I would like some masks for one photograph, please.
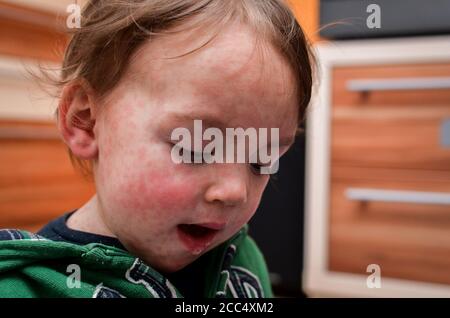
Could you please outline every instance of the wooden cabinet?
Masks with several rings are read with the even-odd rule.
[[[70,210],[78,208],[88,200],[94,193],[93,183],[84,179],[74,171],[68,156],[66,147],[59,137],[55,124],[44,122],[29,122],[9,121],[1,120],[0,125],[0,228],[17,228],[36,231],[50,220]]]
[[[367,266],[371,264],[380,265],[383,277],[389,277],[446,284],[450,284],[450,215],[449,206],[445,204],[416,203],[414,199],[420,200],[419,193],[450,193],[450,172],[425,172],[413,174],[403,170],[356,168],[333,166],[332,172],[330,202],[329,269],[333,271],[365,274]],[[395,195],[399,198],[396,202]]]
[[[412,65],[392,65],[345,67],[337,67],[333,70],[332,103],[332,119],[331,158],[333,165],[346,165],[379,168],[443,170],[450,170],[450,145],[444,145],[443,126],[450,118],[450,63],[431,63]],[[443,87],[446,82],[449,88],[427,88],[430,87]],[[375,88],[369,92],[363,89],[371,89],[370,84]],[[411,85],[415,85],[413,89],[407,88]],[[376,89],[377,84],[380,88]]]
[[[306,260],[306,289],[313,293],[358,296],[450,296],[450,49],[448,37],[410,39],[339,42],[319,47],[319,62],[323,64],[321,88],[310,111],[308,137],[307,227],[308,234]],[[379,265],[382,287],[377,290],[369,288],[367,268],[372,264]]]
[[[445,144],[442,127],[450,118],[450,63],[340,67],[333,68],[331,140],[331,165],[329,263],[330,270],[364,273],[368,264],[377,263],[383,270],[384,276],[423,281],[450,284],[450,145]]]
[[[52,115],[58,103],[39,88],[33,80],[25,76],[25,69],[36,71],[37,60],[42,62],[43,66],[57,69],[56,65],[48,65],[49,62],[60,62],[61,54],[67,42],[67,37],[64,33],[65,19],[65,4],[52,5],[63,9],[60,13],[20,5],[15,1],[0,1],[0,163],[0,228],[18,228],[35,231],[52,219],[85,203],[95,191],[93,183],[85,180],[75,172],[70,162],[66,147],[59,137]],[[24,4],[30,1],[20,1]]]
[[[4,1],[0,0],[0,54],[15,57],[51,61],[61,61],[62,53],[67,43],[68,38],[64,31],[65,23],[65,9],[60,12],[46,11],[16,3],[19,1]],[[60,8],[64,8],[62,4]]]

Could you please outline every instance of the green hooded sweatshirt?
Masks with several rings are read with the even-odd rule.
[[[138,258],[119,248],[96,243],[84,245],[53,241],[29,232],[16,230],[0,230],[0,297],[48,297],[117,298],[132,297],[155,298],[177,298],[183,296],[169,280]],[[264,258],[253,240],[247,234],[247,225],[233,237],[208,253],[207,266],[204,279],[207,283],[204,290],[204,296],[210,298],[252,298],[273,297]]]

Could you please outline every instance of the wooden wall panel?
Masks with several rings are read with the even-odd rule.
[[[290,0],[291,6],[296,14],[297,18],[303,29],[312,43],[314,43],[320,40],[319,31],[319,0]]]
[[[0,228],[20,228],[30,230],[36,230],[53,218],[73,209],[79,208],[83,204],[94,194],[94,188],[93,183],[86,180],[76,173],[71,165],[67,152],[66,147],[59,138],[54,124],[42,123],[0,122]]]
[[[67,36],[63,33],[64,20],[62,16],[57,16],[56,13],[46,12],[20,6],[0,1],[0,54],[18,57],[50,61],[60,61],[62,57],[62,53],[67,43]]]

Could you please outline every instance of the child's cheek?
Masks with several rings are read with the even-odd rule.
[[[195,207],[196,199],[195,188],[183,182],[173,176],[169,172],[164,173],[157,171],[148,171],[145,173],[139,174],[128,180],[123,186],[124,195],[120,195],[120,205],[124,208],[131,210],[134,213],[141,213],[143,217],[154,212],[160,213],[164,213],[166,217],[170,214],[176,214],[189,209]]]

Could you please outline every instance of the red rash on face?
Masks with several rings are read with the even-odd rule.
[[[227,127],[259,128],[278,127],[281,136],[294,136],[297,124],[297,100],[289,92],[295,91],[295,77],[285,59],[268,43],[263,57],[254,50],[255,35],[245,26],[237,23],[222,31],[210,44],[194,54],[175,59],[165,59],[161,57],[181,55],[204,41],[198,37],[198,43],[183,41],[183,33],[153,39],[151,43],[145,44],[132,59],[128,70],[118,85],[108,97],[108,104],[98,116],[96,134],[99,150],[98,160],[94,167],[97,195],[101,202],[103,220],[107,227],[131,252],[159,270],[168,272],[178,270],[234,235],[254,214],[268,180],[268,176],[255,175],[247,164],[175,164],[171,158],[172,144],[167,137],[174,128],[192,126],[193,122],[179,123],[171,126],[171,113],[184,114],[199,113],[213,115]],[[226,227],[220,231],[212,243],[198,254],[193,254],[177,237],[177,226],[181,224],[206,222],[226,223]],[[162,131],[163,122],[167,131]]]

